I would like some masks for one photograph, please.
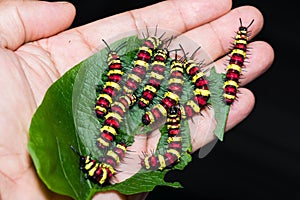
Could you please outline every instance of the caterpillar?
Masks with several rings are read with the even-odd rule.
[[[172,149],[176,149],[179,153],[181,153],[182,147],[181,141],[182,141],[180,126],[181,118],[185,118],[182,115],[180,107],[174,106],[172,106],[169,111],[166,123],[167,124],[168,136],[168,147]],[[177,161],[179,158],[178,156]]]
[[[168,146],[164,151],[162,154],[158,153],[146,156],[142,159],[141,160],[141,167],[147,170],[158,170],[156,169],[162,170],[167,167],[169,167],[174,164],[180,159],[182,150],[182,139],[180,131],[180,127],[181,115],[180,110],[181,109],[176,106],[171,106],[168,112],[166,123],[168,132]]]
[[[153,51],[155,50],[162,45],[163,41],[162,43],[161,37],[152,36],[147,38],[146,38],[141,46],[138,51],[136,58],[133,63],[133,67],[131,71],[132,73],[128,74],[127,80],[126,81],[123,87],[124,92],[122,93],[133,93],[137,88],[142,81],[145,76],[146,72],[148,71],[150,62],[153,55]]]
[[[123,159],[125,156],[126,150],[126,146],[122,144],[118,144],[112,149],[107,151],[106,155],[100,158],[99,161],[93,158],[89,155],[83,156],[85,155],[81,155],[72,145],[71,149],[80,156],[79,162],[80,170],[82,170],[85,174],[87,179],[88,179],[93,182],[98,184],[101,185],[108,183],[110,178],[117,172],[116,167]]]
[[[122,64],[119,54],[118,56],[118,51],[122,48],[123,48],[126,43],[127,42],[125,42],[121,44],[114,50],[110,49],[109,45],[103,40],[108,49],[108,54],[107,59],[108,67],[107,78],[108,76],[106,83],[104,84],[102,92],[98,95],[95,107],[96,116],[102,119],[107,112],[113,100],[112,98],[116,95],[116,91],[118,91],[122,88],[119,84],[122,78],[123,73],[122,68]]]
[[[196,52],[201,48],[199,47],[194,51],[192,55],[189,59],[185,59],[183,67],[184,67],[186,73],[191,81],[194,85],[193,96],[182,106],[185,111],[185,115],[188,117],[192,117],[194,114],[199,113],[204,106],[206,106],[208,101],[210,97],[210,93],[208,85],[209,83],[204,72],[202,71],[201,67],[201,63],[196,63],[195,59],[194,61],[194,56]],[[182,50],[183,50],[182,46],[180,46]],[[187,55],[184,52],[185,56]]]
[[[125,112],[136,102],[136,97],[132,94],[125,94],[127,95],[120,96],[118,101],[113,102],[111,107],[111,111],[106,114],[104,122],[102,127],[100,130],[100,134],[96,142],[98,147],[103,150],[105,149],[109,149],[103,157],[99,158],[99,161],[98,161],[90,156],[85,156],[81,155],[76,151],[74,147],[70,147],[80,156],[80,169],[85,173],[87,178],[93,182],[101,185],[107,183],[109,180],[116,172],[115,168],[121,161],[125,156],[127,145],[125,144],[116,144],[112,149],[113,142],[117,133],[124,116]]]
[[[172,60],[170,66],[170,76],[168,82],[168,89],[164,96],[159,104],[157,104],[150,110],[145,112],[145,113],[142,117],[142,122],[144,125],[148,125],[153,123],[159,119],[163,117],[167,116],[167,110],[171,108],[171,106],[178,104],[182,93],[182,87],[184,82],[183,75],[183,67],[182,60],[178,59],[177,58],[177,52],[175,58],[175,59]]]
[[[136,96],[133,94],[125,94],[127,95],[120,96],[118,100],[113,103],[111,107],[111,111],[109,112],[105,115],[105,119],[103,123],[103,126],[101,127],[99,136],[96,141],[98,147],[103,150],[109,148],[114,140],[116,135],[118,134],[118,130],[120,126],[120,124],[123,120],[125,112],[132,106],[135,104],[136,100]]]
[[[254,21],[253,19],[247,27],[246,27],[242,25],[242,21],[240,17],[240,26],[237,33],[233,44],[233,48],[230,54],[229,64],[227,65],[226,70],[226,74],[223,86],[223,97],[225,104],[230,105],[233,103],[236,98],[236,94],[239,86],[239,80],[246,55],[248,40],[248,36],[249,32],[248,29],[252,24]]]
[[[163,49],[158,49],[156,53],[154,55],[153,61],[151,64],[152,71],[150,73],[150,77],[147,83],[146,83],[141,96],[138,103],[139,108],[143,109],[144,108],[148,106],[152,101],[160,87],[161,82],[164,78],[164,74],[166,67],[166,63],[168,56],[169,58],[169,53],[167,49]]]

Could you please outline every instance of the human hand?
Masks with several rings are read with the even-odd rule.
[[[101,38],[107,39],[115,37],[128,30],[143,29],[147,26],[152,27],[157,25],[162,28],[172,30],[191,38],[203,48],[215,62],[219,72],[224,72],[224,65],[230,45],[231,40],[239,24],[239,17],[246,24],[254,19],[254,23],[251,27],[251,39],[261,30],[263,23],[263,17],[257,9],[247,6],[231,10],[231,1],[227,0],[208,1],[202,0],[179,1],[169,0],[141,9],[123,13],[94,22],[87,25],[64,31],[71,24],[75,14],[74,6],[64,3],[50,3],[39,1],[0,1],[0,34],[0,80],[2,84],[0,105],[2,117],[0,123],[0,198],[5,199],[63,199],[66,198],[55,194],[48,190],[41,182],[36,173],[27,150],[28,134],[31,119],[35,111],[41,102],[48,87],[74,65],[91,55],[98,46]],[[273,61],[274,55],[272,48],[266,43],[261,41],[256,41],[249,44],[251,54],[244,73],[245,78],[240,81],[242,86],[253,80],[266,71]],[[225,130],[231,129],[248,116],[254,106],[254,95],[245,88],[240,88],[239,100],[232,105]],[[205,128],[206,122],[211,122],[210,118],[211,114],[209,110],[203,110],[204,118],[198,123],[190,123],[192,132],[193,151],[197,150],[213,138],[213,133]],[[111,198],[118,199],[127,197],[114,192],[96,194],[95,199]],[[152,137],[149,141],[136,143],[131,148],[140,149],[150,149],[156,137]],[[204,136],[196,135],[199,131],[208,133]],[[120,174],[119,180],[125,179]]]

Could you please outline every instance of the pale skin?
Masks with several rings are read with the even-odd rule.
[[[169,0],[147,7],[126,12],[91,23],[74,29],[66,30],[71,24],[75,15],[75,7],[68,3],[51,3],[40,1],[0,1],[0,76],[1,89],[0,110],[1,114],[0,123],[0,199],[67,199],[48,190],[43,183],[39,180],[27,150],[28,134],[31,118],[41,102],[48,87],[74,65],[90,56],[99,45],[102,38],[108,39],[118,35],[129,29],[141,29],[147,26],[160,26],[174,31],[191,38],[205,50],[212,59],[219,59],[215,63],[219,72],[224,72],[227,57],[223,56],[228,52],[232,39],[239,24],[238,18],[242,18],[246,26],[254,18],[254,22],[251,26],[251,39],[260,31],[263,25],[263,17],[260,11],[253,7],[246,6],[231,10],[231,0],[191,0],[187,1]],[[274,57],[273,49],[269,44],[263,41],[253,41],[248,45],[251,49],[241,83],[240,93],[237,100],[231,107],[226,126],[226,131],[232,128],[248,116],[253,109],[255,98],[252,92],[243,87],[264,73],[272,64]],[[196,134],[206,128],[202,125],[205,120],[191,124],[192,136],[193,151],[197,150],[213,138],[213,134],[210,129],[204,130],[208,134],[201,137]],[[154,147],[155,136],[148,139],[139,140],[131,148],[137,150],[148,150]],[[108,192],[95,195],[94,199],[127,199],[132,198],[113,192]],[[211,112],[204,111],[204,118],[208,120],[211,116]],[[127,178],[120,175],[117,180]],[[135,199],[142,199],[142,197],[135,196]]]

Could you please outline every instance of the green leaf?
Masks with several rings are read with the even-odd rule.
[[[214,133],[218,138],[219,140],[223,141],[224,134],[225,128],[226,123],[230,107],[224,103],[223,98],[222,99],[223,92],[224,74],[217,73],[215,69],[215,67],[212,67],[210,71],[210,75],[208,77],[209,82],[209,86],[211,93],[210,101],[209,101],[213,108],[215,113],[215,118],[217,122],[217,125],[214,131]]]
[[[124,184],[118,184],[115,186],[108,186],[106,190],[110,189],[117,190],[123,194],[129,195],[138,193],[143,192],[148,192],[152,191],[155,187],[156,186],[160,185],[161,186],[165,186],[177,188],[181,188],[182,186],[177,182],[172,183],[163,181],[165,180],[164,179],[165,174],[170,170],[166,170],[162,171],[151,171],[143,173],[138,173],[129,179],[126,180],[126,188]],[[136,192],[138,188],[139,192]]]
[[[49,189],[57,193],[69,196],[75,199],[91,199],[94,194],[99,191],[116,190],[124,194],[132,194],[151,191],[156,185],[163,185],[173,187],[181,187],[180,183],[171,183],[163,181],[165,174],[170,170],[183,170],[186,165],[191,161],[191,157],[189,153],[191,150],[190,131],[188,125],[187,120],[182,120],[183,148],[184,152],[181,157],[180,162],[172,168],[161,171],[152,171],[148,172],[141,170],[130,178],[118,184],[100,187],[85,179],[84,175],[79,168],[79,156],[70,148],[71,144],[79,153],[85,155],[90,154],[96,157],[102,156],[104,152],[100,151],[96,145],[95,140],[98,136],[102,121],[96,118],[94,111],[95,100],[97,96],[96,88],[104,85],[105,76],[107,67],[106,61],[107,53],[107,49],[103,49],[93,55],[72,68],[49,88],[41,104],[33,116],[29,132],[29,138],[28,149],[38,174],[41,179]],[[223,75],[217,74],[213,68],[209,76],[211,95],[210,103],[214,109],[217,122],[217,127],[215,133],[221,141],[222,140],[229,107],[224,104],[221,99],[222,93]],[[140,121],[144,111],[135,106],[125,116],[120,136],[116,140],[126,138],[131,145],[134,134],[144,134],[153,130],[149,127],[142,130]],[[127,41],[126,47],[121,49],[119,52],[125,64],[124,70],[125,74],[132,68],[131,63],[141,42],[136,36],[132,36],[120,40],[110,45],[110,49],[115,49],[122,43]],[[184,87],[183,101],[187,100],[193,89],[192,85],[188,82],[188,78],[185,76],[186,83]],[[162,88],[158,93],[156,98],[154,104],[158,103],[166,90],[167,84],[167,76],[162,84]],[[164,148],[166,136],[161,128],[162,135],[157,149]],[[137,91],[140,92],[142,87]]]
[[[49,189],[63,195],[67,195],[75,199],[84,199],[90,189],[91,185],[81,183],[85,182],[83,175],[78,173],[78,162],[74,165],[74,161],[78,161],[78,156],[71,150],[70,145],[81,145],[81,142],[74,133],[75,133],[75,128],[72,113],[72,98],[73,84],[79,68],[79,66],[75,66],[72,70],[66,73],[65,75],[49,88],[42,103],[33,116],[29,132],[30,134],[28,148],[39,176]]]

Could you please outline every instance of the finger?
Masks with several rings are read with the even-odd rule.
[[[92,199],[95,200],[112,200],[110,199],[119,200],[125,200],[128,198],[124,195],[119,193],[120,192],[114,191],[105,191],[107,192],[96,193],[98,194],[94,195]]]
[[[207,109],[207,108],[201,111],[202,116],[198,115],[194,117],[193,121],[189,120],[189,127],[191,131],[191,135],[192,147],[193,152],[197,150],[213,140],[216,136],[214,135],[213,131],[216,126],[216,122],[213,117],[213,109]],[[228,116],[226,125],[225,132],[229,130],[238,124],[246,118],[250,114],[254,107],[255,99],[253,93],[249,90],[245,88],[240,88],[237,96],[237,100],[232,104]]]
[[[192,152],[196,151],[198,149],[206,144],[214,138],[215,138],[214,131],[217,125],[217,122],[214,117],[214,110],[215,109],[206,107],[206,108],[201,110],[201,115],[196,115],[189,119],[188,123],[189,123],[190,134],[192,146]]]
[[[133,35],[137,35],[137,29],[144,29],[147,27],[154,27],[158,25],[159,28],[173,30],[177,32],[182,32],[213,20],[228,12],[231,7],[231,0],[218,0],[212,1],[198,0],[178,1],[165,1],[146,7],[126,12],[102,19],[70,30],[56,36],[47,41],[43,41],[39,43],[42,47],[52,53],[52,57],[58,68],[58,71],[62,74],[68,69],[89,56],[94,53],[99,47],[103,48],[104,46],[100,39],[104,39],[109,43],[128,36],[128,34]],[[79,51],[74,51],[75,49]]]
[[[258,77],[270,68],[274,60],[274,51],[272,47],[267,43],[263,41],[257,41],[250,43],[248,46],[249,51],[247,52],[247,56],[241,74],[240,85],[243,86],[252,81],[256,78]],[[228,56],[225,56],[221,59],[220,59],[210,66],[214,65],[219,73],[224,73],[226,69],[226,67],[228,63]]]
[[[181,33],[210,21],[228,12],[231,7],[231,1],[225,0],[208,1],[202,0],[191,0],[187,1],[174,0],[170,1],[165,1],[139,9],[134,10],[112,16],[78,28],[75,30],[79,31],[89,44],[97,48],[99,44],[99,36],[106,39],[114,37],[130,30],[138,31],[143,30],[147,27],[158,27],[163,29],[172,30],[175,32]],[[99,33],[98,35],[94,33]]]
[[[69,3],[63,2],[58,3],[54,3],[39,1],[6,1],[0,3],[0,17],[1,21],[0,30],[0,47],[8,48],[14,50],[24,43],[51,36],[69,27],[74,19],[75,13],[75,9],[73,5]]]
[[[152,133],[148,135],[147,140],[146,152],[149,156],[150,155],[155,151],[156,151],[159,140],[161,137],[161,133],[159,129],[155,129]]]
[[[175,32],[182,33],[201,25],[211,21],[215,19],[229,11],[231,7],[231,1],[225,0],[226,1],[215,0],[217,1],[194,0],[188,0],[184,1],[178,0],[169,0],[156,5],[151,6],[146,10],[141,9],[132,11],[131,13],[137,30],[142,30],[146,27],[153,27],[158,26],[163,29],[170,30]],[[157,14],[160,13],[161,15]]]
[[[117,200],[145,200],[147,196],[148,193],[146,192],[130,195],[126,195],[128,196],[119,193],[118,191],[107,191],[105,192],[101,192],[96,194],[92,199],[95,200],[112,200],[110,199]]]
[[[250,114],[253,109],[255,102],[255,98],[252,92],[249,90],[245,88],[241,88],[240,87],[239,92],[237,95],[237,100],[232,104],[230,108],[230,112],[229,112],[225,131],[227,131],[229,130],[238,124],[242,121]]]
[[[226,14],[219,18],[211,22],[201,26],[195,28],[181,35],[172,42],[172,47],[177,46],[181,43],[186,52],[187,51],[192,52],[200,46],[201,48],[196,57],[199,60],[204,60],[207,64],[217,59],[227,53],[228,53],[232,46],[233,41],[237,31],[240,26],[239,18],[241,18],[244,26],[246,26],[253,20],[254,20],[253,24],[248,29],[251,33],[249,39],[252,39],[261,29],[263,25],[263,17],[261,13],[257,8],[250,6],[243,6],[232,10]],[[189,43],[185,41],[191,40],[192,41]]]

